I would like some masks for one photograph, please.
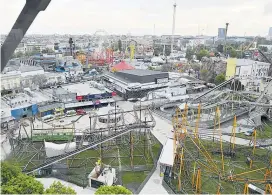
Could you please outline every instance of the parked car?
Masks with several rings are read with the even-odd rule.
[[[85,115],[86,113],[86,111],[82,109],[79,109],[76,111],[77,115]]]

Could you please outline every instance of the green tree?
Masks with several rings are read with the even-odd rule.
[[[163,47],[158,47],[157,45],[154,49],[154,54],[155,56],[159,56],[163,51]]]
[[[259,49],[264,52],[267,52],[268,50],[268,48],[264,46],[260,46]]]
[[[50,48],[46,48],[44,49],[43,49],[41,53],[55,53],[53,52],[55,51]]]
[[[220,74],[216,76],[215,79],[215,84],[217,84],[217,85],[224,82],[225,80],[225,75],[224,74]]]
[[[9,162],[1,162],[1,185],[4,185],[5,184],[13,178],[18,176],[21,172],[21,169],[17,166]]]
[[[208,57],[209,56],[209,52],[207,50],[203,49],[202,49],[195,55],[197,56],[197,60],[199,60],[199,61],[204,57]]]
[[[40,87],[44,86],[47,82],[48,81],[45,75],[34,75],[32,79],[32,81],[35,85]]]
[[[97,191],[95,193],[96,195],[103,194],[103,195],[106,194],[132,194],[132,192],[124,187],[122,186],[103,186],[99,187]]]
[[[61,182],[58,181],[57,183],[56,181],[52,184],[50,184],[52,185],[43,192],[46,194],[76,194],[75,190],[70,187],[68,187],[64,186]]]
[[[185,55],[186,59],[190,60],[189,61],[193,59],[194,51],[192,49],[188,48],[186,51],[186,57]]]
[[[171,46],[167,46],[169,45],[165,46],[165,54],[166,56],[170,56],[171,52]]]
[[[24,56],[24,53],[20,51],[15,54],[16,58],[19,58]]]
[[[192,69],[196,71],[200,71],[200,65],[195,63],[191,65]]]
[[[121,40],[118,40],[118,49],[121,53],[122,49],[122,44]]]
[[[42,194],[44,189],[44,188],[41,182],[37,181],[34,177],[30,176],[21,173],[16,177],[14,177],[7,182],[6,184],[1,186],[2,193],[5,194]]]
[[[233,49],[231,49],[230,52],[230,57],[232,58],[236,58],[237,56],[237,51]]]
[[[204,69],[200,71],[200,76],[202,80],[207,81],[208,77],[208,70]]]

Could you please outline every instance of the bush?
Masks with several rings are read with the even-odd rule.
[[[70,187],[68,187],[64,186],[61,182],[58,181],[58,182],[55,181],[50,187],[46,189],[44,193],[47,194],[76,194],[75,190]]]
[[[10,180],[4,185],[1,186],[1,193],[6,194],[42,194],[44,189],[43,184],[35,179],[34,177],[30,176],[21,173],[16,177],[14,177]]]
[[[215,79],[215,84],[217,85],[223,83],[225,80],[225,75],[224,74],[220,74],[216,76]]]
[[[21,170],[18,166],[11,164],[13,163],[7,162],[1,162],[1,185],[4,185],[5,184],[13,178],[18,176],[21,172]]]
[[[122,186],[103,186],[99,187],[97,191],[95,193],[96,195],[103,194],[103,195],[106,194],[132,194],[132,192],[124,187]]]

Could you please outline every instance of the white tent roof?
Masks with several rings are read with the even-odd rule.
[[[48,157],[52,157],[64,154],[66,152],[70,152],[76,149],[76,142],[73,142],[61,144],[57,144],[50,142],[48,142],[44,141],[44,144],[47,158]]]
[[[173,142],[173,139],[169,138],[168,138],[163,148],[162,152],[160,156],[159,163],[164,165],[173,166],[174,160]]]

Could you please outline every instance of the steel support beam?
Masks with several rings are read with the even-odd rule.
[[[40,11],[44,11],[47,7],[51,1],[52,0],[26,0],[26,3],[23,9],[17,19],[1,48],[1,73],[14,52],[17,47],[23,38],[28,29],[31,25]]]

